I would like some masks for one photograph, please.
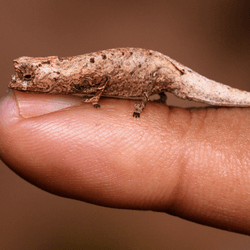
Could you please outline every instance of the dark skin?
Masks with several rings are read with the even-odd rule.
[[[0,158],[16,173],[33,184],[51,193],[61,196],[110,207],[157,211],[169,213],[191,221],[244,234],[250,235],[250,123],[250,108],[210,108],[192,109],[172,108],[156,102],[149,102],[139,118],[133,118],[134,101],[101,98],[99,103],[102,108],[96,109],[90,104],[83,103],[80,98],[72,96],[39,94],[30,94],[14,91],[1,101],[0,116]]]

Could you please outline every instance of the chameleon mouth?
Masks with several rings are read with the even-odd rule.
[[[8,86],[8,88],[10,88],[14,89],[16,87],[17,83],[17,78],[16,74],[14,74],[11,76],[11,80]]]
[[[9,88],[19,90],[26,91],[28,86],[28,81],[26,80],[20,81],[20,80],[17,74],[13,74],[11,77],[11,80],[8,86]]]
[[[11,77],[11,83],[16,83],[17,78],[16,74],[13,74]]]

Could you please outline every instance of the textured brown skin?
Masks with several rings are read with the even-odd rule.
[[[238,106],[245,107],[250,106],[250,93],[236,89],[208,79],[202,76],[165,55],[155,51],[137,48],[117,48],[71,57],[61,57],[56,56],[44,57],[21,57],[14,60],[15,72],[9,85],[9,88],[29,92],[35,92],[57,94],[78,94],[93,95],[93,97],[83,101],[90,102],[96,107],[100,107],[98,102],[101,95],[107,96],[129,98],[138,98],[142,99],[141,103],[135,103],[135,111],[133,116],[138,117],[146,105],[149,96],[156,93],[171,92],[180,98],[202,102],[213,105],[224,106]]]

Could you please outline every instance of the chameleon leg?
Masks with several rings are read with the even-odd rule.
[[[98,102],[103,91],[104,90],[100,90],[98,91],[97,91],[95,95],[93,97],[85,99],[82,100],[85,102],[91,102],[95,108],[99,108],[100,106],[98,103]]]
[[[135,110],[133,114],[133,117],[139,118],[140,117],[140,113],[142,112],[145,107],[148,100],[148,98],[144,92],[144,96],[141,102],[139,103],[136,102],[134,105],[135,106]]]
[[[140,114],[146,106],[146,104],[149,99],[149,97],[151,93],[151,91],[153,87],[153,83],[150,83],[147,88],[147,90],[148,91],[144,92],[144,95],[141,102],[139,103],[136,102],[134,105],[135,106],[135,110],[133,114],[133,117],[139,118],[140,116]]]
[[[101,106],[98,103],[99,100],[107,84],[108,80],[106,77],[104,82],[103,80],[100,84],[100,86],[99,86],[97,91],[93,97],[85,99],[82,100],[85,102],[91,102],[95,108],[99,108]]]
[[[160,92],[162,93],[159,93],[160,98],[157,100],[154,101],[161,103],[166,104],[167,98],[167,94],[166,96],[165,92]]]

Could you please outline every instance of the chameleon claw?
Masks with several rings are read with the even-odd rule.
[[[92,105],[96,108],[100,108],[100,105],[98,104],[94,104]]]
[[[138,118],[140,118],[140,113],[136,112],[134,112],[133,115],[133,117]]]

